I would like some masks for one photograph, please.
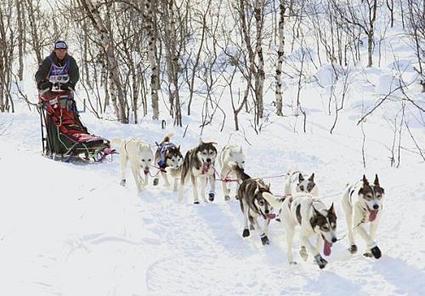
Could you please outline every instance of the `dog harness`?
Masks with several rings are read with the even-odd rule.
[[[158,162],[158,165],[161,170],[165,170],[166,166],[166,156],[168,149],[177,147],[176,146],[176,145],[172,143],[162,143],[160,144],[156,143],[158,147],[157,150],[158,153],[159,151],[160,159]]]

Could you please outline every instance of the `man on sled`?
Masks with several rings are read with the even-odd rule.
[[[51,158],[68,161],[70,160],[99,161],[103,160],[106,155],[113,153],[109,141],[103,138],[89,134],[86,127],[80,121],[73,94],[75,86],[79,79],[79,70],[76,62],[74,58],[68,54],[68,47],[65,41],[57,41],[54,45],[54,50],[49,56],[44,59],[35,75],[38,91],[39,89],[39,104],[41,108],[42,140],[43,154]]]

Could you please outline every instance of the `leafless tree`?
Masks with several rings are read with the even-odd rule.
[[[378,8],[381,4],[379,0],[329,0],[332,4],[332,8],[337,12],[339,16],[346,25],[351,26],[357,26],[366,34],[368,42],[368,62],[367,66],[370,67],[373,65],[373,51],[374,45],[375,25],[377,17]]]
[[[12,77],[12,67],[14,59],[14,48],[17,42],[16,39],[14,27],[15,27],[14,20],[15,13],[14,6],[14,2],[10,0],[0,1],[0,112],[14,112],[13,100],[11,95]]]
[[[425,92],[425,0],[420,1],[414,0],[407,0],[408,16],[408,27],[410,35],[414,42],[415,48],[416,53],[417,63],[416,71],[420,74],[421,78],[420,83],[422,86],[422,92]]]

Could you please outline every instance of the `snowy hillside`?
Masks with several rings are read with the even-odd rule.
[[[242,144],[247,155],[247,172],[254,176],[265,177],[275,194],[282,194],[284,181],[278,176],[293,168],[315,173],[322,197],[327,205],[335,201],[338,218],[338,236],[343,239],[335,245],[327,267],[321,271],[311,260],[303,262],[296,252],[298,266],[288,266],[284,231],[278,222],[271,223],[270,246],[262,246],[256,232],[248,239],[242,239],[243,218],[237,201],[224,202],[221,189],[217,183],[217,199],[211,204],[192,205],[190,191],[186,192],[187,200],[182,204],[178,203],[176,194],[165,188],[150,186],[139,196],[131,180],[125,189],[119,185],[119,166],[118,157],[100,164],[83,165],[55,162],[41,156],[38,113],[23,109],[15,114],[0,114],[2,126],[0,152],[1,195],[0,204],[0,295],[224,295],[423,295],[425,291],[425,230],[423,165],[415,155],[405,154],[399,169],[391,168],[385,146],[392,132],[370,121],[366,156],[368,177],[378,173],[386,193],[383,216],[378,231],[378,241],[384,255],[379,261],[361,256],[364,246],[359,238],[360,253],[351,257],[347,250],[346,229],[339,200],[345,183],[360,179],[364,171],[361,157],[362,135],[353,118],[358,118],[358,109],[352,107],[333,136],[326,126],[327,116],[315,111],[312,101],[309,130],[306,134],[292,131],[296,119],[271,119],[270,125],[258,136],[247,128],[245,138],[227,129],[220,134],[213,125],[205,130],[203,138],[217,141],[220,148],[229,142]],[[92,133],[111,138],[139,137],[151,143],[161,140],[165,132],[159,128],[159,122],[145,121],[136,126],[96,120],[88,112],[81,117]],[[186,137],[182,139],[183,129],[167,129],[174,132],[174,142],[182,144],[183,152],[195,146],[199,138],[196,122],[191,122]]]

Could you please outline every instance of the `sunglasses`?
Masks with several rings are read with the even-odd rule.
[[[67,49],[67,45],[65,43],[61,42],[60,43],[56,43],[55,45],[55,49]]]

